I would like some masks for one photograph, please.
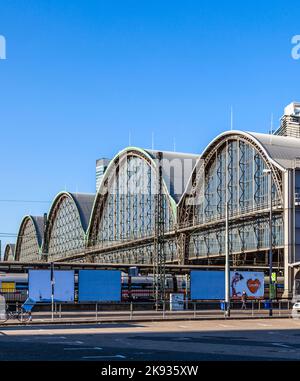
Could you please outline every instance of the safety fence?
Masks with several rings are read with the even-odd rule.
[[[202,319],[225,318],[224,302],[200,301],[186,301],[182,304],[176,304],[168,302],[162,302],[159,306],[154,303],[102,303],[37,303],[31,306],[27,304],[25,311],[19,302],[7,304],[7,308],[8,314],[5,319],[0,320],[0,324],[20,321],[23,322],[50,322],[52,321],[64,323],[93,322],[110,322],[160,320],[189,319]],[[272,317],[295,317],[295,310],[291,301],[285,300],[273,301],[271,305],[268,301],[259,300],[261,301],[249,300],[244,306],[239,302],[232,302],[230,306],[231,310],[230,317],[235,318],[251,318],[268,317],[271,309]]]

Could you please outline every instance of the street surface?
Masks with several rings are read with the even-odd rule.
[[[300,360],[300,320],[296,320],[291,319],[259,319],[237,320],[201,321],[165,321],[132,323],[59,325],[0,327],[0,360],[56,360],[86,361],[175,360],[275,360]]]

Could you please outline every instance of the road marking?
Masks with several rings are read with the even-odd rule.
[[[85,348],[81,347],[77,347],[75,348],[64,348],[64,350],[103,350],[103,348],[97,347],[87,347]]]
[[[126,357],[127,356],[119,355],[108,355],[106,356],[85,356],[81,358],[86,359],[90,359],[105,358],[120,358],[125,359]]]
[[[292,348],[289,346],[284,344],[278,343],[272,343],[272,345],[280,347],[288,348]]]
[[[258,323],[257,324],[257,325],[265,327],[269,327],[273,325],[268,324]]]
[[[76,342],[72,341],[69,342],[65,341],[59,341],[55,342],[47,342],[47,344],[60,344],[69,345],[73,345],[75,344],[80,345],[84,343],[80,341],[74,341]]]

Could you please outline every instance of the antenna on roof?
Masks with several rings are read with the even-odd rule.
[[[233,130],[233,108],[231,105],[230,114],[230,129]]]
[[[268,133],[273,134],[273,113],[271,113],[270,128],[270,132]]]
[[[273,127],[273,113],[271,113],[270,124],[270,132],[269,130],[270,138],[270,144],[272,144]]]

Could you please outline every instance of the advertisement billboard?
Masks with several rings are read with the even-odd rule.
[[[29,286],[28,284],[29,292],[29,297],[37,301],[43,302],[47,302],[51,301],[52,294],[51,275],[51,270],[29,270]],[[74,271],[70,270],[54,270],[54,300],[61,302],[70,302],[74,301]]]
[[[246,293],[248,298],[253,299],[259,299],[264,297],[264,272],[236,271],[231,273],[230,287],[231,289],[231,299],[240,299],[244,290]]]
[[[170,296],[170,311],[179,311],[184,310],[184,299],[185,295],[181,293],[171,293]]]
[[[121,302],[121,271],[113,270],[79,270],[78,293],[78,300],[81,302],[89,301],[94,302],[108,301]]]
[[[196,300],[225,300],[225,271],[210,271],[200,270],[198,271],[191,271],[191,299]],[[230,294],[232,299],[240,299],[243,291],[245,291],[249,299],[259,299],[264,297],[264,272],[232,271],[230,274]]]

